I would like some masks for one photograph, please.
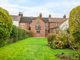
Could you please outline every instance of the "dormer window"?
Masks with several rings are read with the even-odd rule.
[[[38,23],[35,27],[37,33],[40,33],[41,28],[39,24]]]

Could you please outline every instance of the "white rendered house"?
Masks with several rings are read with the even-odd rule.
[[[66,21],[61,24],[59,28],[60,28],[60,30],[64,31],[68,29],[69,27],[69,20],[67,19]]]

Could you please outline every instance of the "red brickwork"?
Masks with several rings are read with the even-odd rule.
[[[41,25],[40,33],[37,33],[36,30],[37,19],[33,20],[32,21],[32,22],[30,26],[31,27],[32,35],[35,37],[45,37],[45,23],[41,18],[39,21],[40,27]]]
[[[36,18],[30,17],[22,17],[19,24],[20,28],[24,29],[25,30],[31,30],[33,38],[34,37],[44,37],[48,35],[50,33],[58,33],[59,29],[59,26],[64,22],[66,18],[51,18],[51,15],[49,15],[49,18],[42,18],[42,15],[40,13],[39,17],[34,17]],[[39,24],[41,28],[40,27],[40,32],[38,33],[36,29],[36,25]]]
[[[37,19],[36,19],[34,20],[33,20],[30,26],[31,27],[32,35],[35,37],[45,37],[45,24],[43,20],[41,19],[39,20],[40,28],[41,26],[40,33],[37,33],[36,30]]]
[[[21,28],[25,30],[29,29],[29,23],[21,23],[19,24],[20,28]]]

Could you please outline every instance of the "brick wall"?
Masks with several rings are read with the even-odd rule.
[[[21,23],[19,24],[20,28],[21,28],[25,30],[28,30],[29,28],[29,23]]]
[[[40,31],[40,33],[37,33],[35,27],[37,23],[37,18],[34,20],[33,20],[30,26],[31,27],[32,35],[35,37],[45,37],[45,24],[43,20],[41,19],[39,20],[39,24],[41,28]]]

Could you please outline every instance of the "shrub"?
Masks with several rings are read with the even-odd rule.
[[[25,30],[18,28],[18,40],[21,40],[26,38],[31,37],[31,32],[27,30]]]
[[[12,21],[10,16],[8,12],[4,9],[0,7],[0,46],[2,46],[7,42],[5,41],[9,38],[12,28]]]
[[[53,43],[54,46],[53,47],[58,49],[62,49],[64,45],[65,44],[61,41],[58,41],[54,40]]]
[[[78,48],[77,45],[70,36],[70,34],[66,32],[60,32],[57,34],[49,34],[48,39],[48,43],[51,48],[55,48],[59,49],[66,48],[77,49]]]
[[[31,37],[31,32],[27,30],[26,31],[22,29],[20,29],[20,28],[13,25],[12,29],[12,33],[11,33],[9,41],[8,40],[9,43],[18,41],[19,40],[25,39],[26,38]]]
[[[50,34],[47,36],[48,40],[48,44],[52,49],[53,47],[53,40],[55,40],[56,36],[57,35],[50,33],[52,34]]]
[[[72,37],[72,39],[73,37],[76,42],[80,42],[80,6],[77,7],[71,10],[73,11],[70,12],[69,21],[69,30]]]
[[[13,25],[11,35],[10,33],[10,38],[8,42],[12,43],[10,42],[16,42],[18,39],[18,28],[17,27]]]
[[[66,43],[66,34],[64,33],[58,32],[60,33],[56,34],[56,38],[54,42],[55,46],[54,44],[55,48],[64,48]]]

